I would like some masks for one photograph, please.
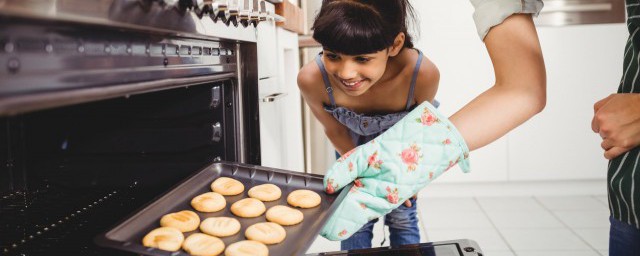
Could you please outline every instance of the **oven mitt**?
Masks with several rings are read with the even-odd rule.
[[[350,190],[323,228],[320,234],[330,240],[343,240],[348,238],[369,221],[383,216],[399,206],[440,175],[459,163],[464,173],[469,172],[468,149],[461,135],[447,118],[441,114],[428,102],[423,102],[388,130],[371,141],[346,153],[328,170],[323,182],[327,193],[332,194],[354,181]]]

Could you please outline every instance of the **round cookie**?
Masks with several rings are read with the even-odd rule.
[[[225,177],[220,177],[214,181],[211,185],[211,190],[225,196],[237,195],[243,192],[244,190],[244,185],[239,181],[231,178]]]
[[[207,213],[220,211],[220,210],[224,209],[226,205],[226,201],[224,197],[220,194],[215,192],[209,192],[197,196],[191,200],[191,206],[198,211],[203,212],[207,212]]]
[[[276,244],[282,242],[286,236],[286,232],[284,228],[280,225],[276,223],[270,222],[260,222],[262,223],[257,223],[248,227],[245,232],[246,239],[257,241],[268,245],[272,244]]]
[[[306,208],[311,208],[315,207],[319,205],[321,201],[320,195],[315,192],[310,190],[300,189],[301,190],[296,190],[290,193],[287,198],[287,202],[291,205],[295,207]]]
[[[269,254],[268,247],[265,245],[259,242],[248,240],[243,240],[229,245],[225,251],[225,256],[268,256]]]
[[[232,213],[240,217],[248,218],[257,217],[263,214],[267,210],[263,202],[257,199],[253,198],[244,198],[232,204],[230,209]]]
[[[223,241],[216,237],[200,233],[194,233],[186,238],[183,243],[182,248],[188,253],[192,255],[205,256],[213,256],[221,254],[225,248]]]
[[[171,227],[161,227],[153,230],[146,235],[144,237],[142,242],[144,246],[149,247],[157,248],[168,251],[178,251],[180,248],[184,240],[184,235],[178,229]]]
[[[248,192],[249,197],[255,198],[262,201],[267,202],[276,200],[280,198],[282,193],[280,189],[280,188],[273,184],[263,184],[251,188]]]
[[[162,217],[160,221],[160,225],[164,227],[173,227],[177,229],[182,232],[189,232],[197,229],[200,223],[200,218],[196,213],[192,211],[185,210],[179,212],[171,213],[167,214]]]
[[[303,221],[304,217],[303,213],[299,210],[282,205],[277,205],[270,208],[266,213],[266,220],[277,223],[285,226],[294,225],[299,223]]]
[[[239,232],[241,225],[237,219],[228,217],[211,217],[204,220],[200,225],[200,230],[205,233],[211,235],[218,237],[224,237],[233,235]]]

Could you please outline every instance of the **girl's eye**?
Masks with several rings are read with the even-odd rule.
[[[369,61],[371,59],[364,57],[356,57],[355,60],[360,63],[365,63]]]
[[[339,57],[335,54],[330,53],[326,53],[325,56],[326,57],[330,60],[337,60]]]

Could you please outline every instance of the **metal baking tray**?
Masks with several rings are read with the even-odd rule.
[[[322,198],[321,204],[315,208],[305,209],[300,209],[304,215],[304,221],[296,225],[284,227],[286,231],[286,239],[281,243],[268,246],[270,255],[301,255],[305,253],[316,238],[325,223],[349,191],[348,187],[338,194],[329,195],[324,192],[323,185],[323,176],[289,171],[259,166],[227,162],[216,162],[200,170],[142,208],[108,231],[96,237],[95,241],[98,245],[136,253],[144,255],[165,255],[176,256],[189,254],[183,251],[171,252],[142,246],[142,239],[148,232],[160,226],[159,221],[162,216],[168,213],[184,210],[191,210],[197,213],[202,220],[209,217],[229,216],[238,219],[241,224],[241,230],[235,235],[229,237],[221,238],[227,246],[236,241],[246,240],[244,233],[247,227],[253,224],[266,221],[265,214],[254,218],[243,218],[233,215],[230,211],[231,204],[243,198],[248,198],[247,191],[254,186],[267,183],[271,183],[278,186],[282,191],[281,199],[271,202],[265,202],[267,209],[276,205],[288,205],[286,199],[289,193],[298,189],[307,189],[317,192]],[[211,191],[210,184],[216,179],[222,176],[236,179],[244,184],[245,190],[242,194],[234,196],[225,196],[227,203],[226,209],[213,213],[204,213],[195,211],[190,204],[191,199],[200,194]],[[184,233],[185,238],[199,230]]]

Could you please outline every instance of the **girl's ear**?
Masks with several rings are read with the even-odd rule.
[[[405,38],[405,34],[402,32],[401,32],[395,37],[393,45],[389,48],[389,56],[392,57],[393,57],[399,54],[400,50],[404,47]]]

